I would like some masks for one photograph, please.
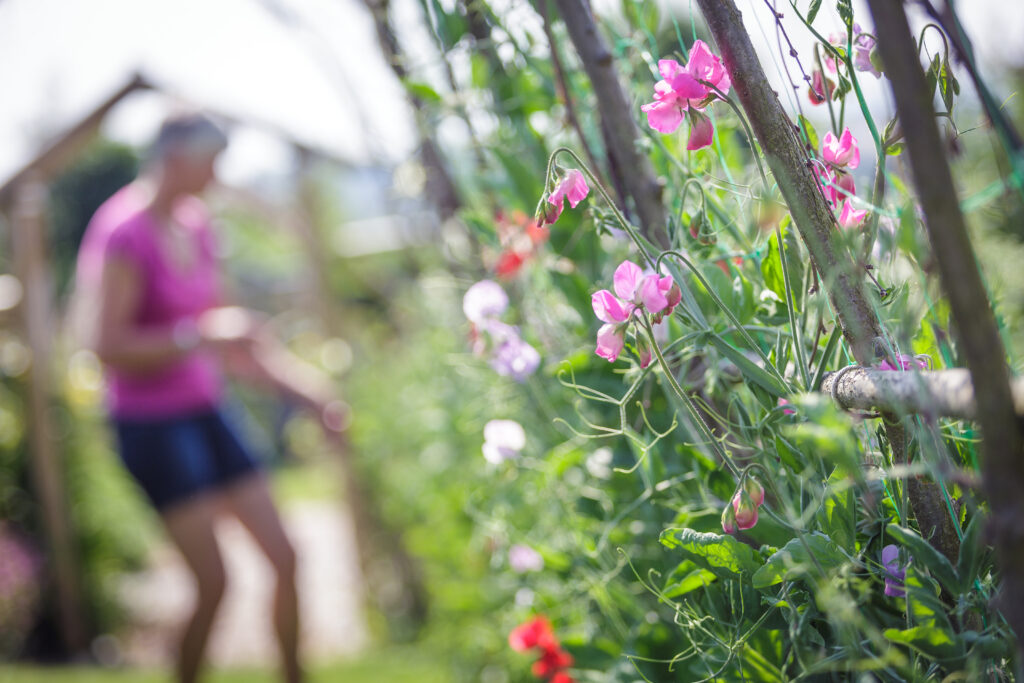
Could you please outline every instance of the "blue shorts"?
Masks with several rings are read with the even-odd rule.
[[[162,510],[204,492],[220,489],[260,469],[256,461],[245,447],[221,409],[212,408],[200,413],[180,417],[152,419],[114,419],[121,460],[157,509]]]

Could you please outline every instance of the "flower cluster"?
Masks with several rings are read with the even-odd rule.
[[[484,442],[482,449],[485,459],[492,464],[499,464],[505,461],[517,458],[526,444],[526,436],[524,428],[517,421],[504,419],[496,419],[488,422],[484,428]]]
[[[537,350],[521,338],[517,328],[499,321],[498,317],[508,308],[508,298],[501,286],[491,280],[482,280],[471,286],[464,295],[463,310],[472,327],[470,335],[474,353],[483,355],[490,351],[490,364],[499,375],[510,377],[521,383],[538,369],[541,359]]]
[[[600,290],[592,295],[592,307],[597,318],[605,323],[598,331],[596,353],[611,362],[616,360],[624,347],[626,331],[636,311],[645,311],[653,316],[653,322],[658,323],[672,312],[681,299],[681,290],[671,277],[644,271],[637,265],[626,259],[617,268],[613,277],[614,294],[607,290]],[[651,350],[644,336],[637,334],[641,358],[641,366],[645,368],[652,362]]]
[[[885,583],[884,594],[891,597],[905,597],[905,592],[904,583],[906,575],[906,569],[907,565],[900,565],[899,560],[899,548],[895,545],[888,545],[882,548],[881,558],[883,566],[885,570]]]
[[[853,38],[852,42],[854,54],[853,66],[855,70],[870,73],[879,79],[883,70],[879,53],[876,48],[876,39],[872,34],[864,32],[858,23],[853,23]],[[847,43],[847,32],[842,32],[829,34],[829,43],[833,46],[845,50]],[[837,65],[835,59],[830,55],[824,60],[826,68],[832,73],[837,73]]]
[[[752,528],[758,522],[758,508],[764,503],[764,489],[753,477],[747,477],[742,486],[738,488],[730,502],[724,509],[721,520],[722,527],[725,532],[730,534],[735,533],[737,529],[744,530]]]
[[[498,238],[502,248],[494,266],[494,272],[500,279],[508,279],[514,277],[526,262],[535,256],[539,247],[549,239],[550,230],[518,209],[507,216],[500,212],[496,215],[496,223]]]
[[[537,677],[546,679],[551,683],[574,683],[574,679],[564,670],[573,664],[573,659],[560,645],[548,621],[543,616],[538,616],[515,628],[509,635],[509,646],[518,653],[537,649],[540,653],[540,658],[533,664],[532,671]]]
[[[659,60],[658,67],[662,79],[655,84],[654,102],[642,105],[641,110],[647,114],[648,124],[651,128],[663,133],[671,133],[678,129],[684,118],[689,118],[691,129],[686,149],[695,150],[709,146],[712,142],[714,130],[711,120],[702,110],[712,102],[728,92],[731,86],[731,80],[720,58],[712,53],[703,41],[697,39],[691,48],[688,61],[685,66],[672,59]]]
[[[856,190],[852,175],[848,172],[859,167],[860,157],[857,141],[847,127],[838,139],[831,131],[825,134],[822,144],[822,157],[825,163],[818,170],[819,182],[826,198],[834,208],[841,208],[839,222],[842,227],[848,228],[858,226],[865,218],[867,211],[854,209],[849,198],[855,195]]]
[[[589,188],[582,172],[576,169],[569,169],[552,191],[547,195],[546,204],[543,208],[543,218],[545,223],[552,224],[559,218],[564,207],[564,203],[567,198],[570,205],[574,209],[589,193]]]

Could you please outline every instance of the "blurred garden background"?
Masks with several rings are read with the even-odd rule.
[[[313,681],[478,681],[492,683],[552,680],[562,668],[578,681],[811,680],[1011,680],[1017,641],[994,602],[1000,574],[980,528],[989,508],[975,486],[980,470],[976,424],[959,416],[908,418],[909,457],[898,462],[881,421],[839,410],[818,389],[822,376],[854,362],[824,292],[829,273],[816,273],[740,112],[709,95],[700,108],[714,121],[714,141],[694,150],[685,132],[702,124],[695,103],[679,133],[665,134],[640,107],[654,97],[662,58],[685,64],[698,39],[720,54],[695,2],[595,1],[592,15],[635,123],[630,146],[648,171],[616,155],[616,129],[559,2],[515,0],[153,0],[0,0],[0,460],[0,681],[165,681],[175,632],[192,595],[188,575],[118,458],[106,420],[99,362],[72,334],[74,259],[87,222],[100,203],[135,176],[162,117],[182,106],[199,107],[225,125],[232,139],[207,200],[215,216],[232,301],[264,312],[292,351],[332,376],[352,411],[345,452],[324,440],[314,420],[279,400],[233,386],[250,436],[268,461],[274,492],[298,552],[305,649]],[[874,23],[863,2],[740,0],[744,25],[809,157],[856,182],[863,222],[836,230],[869,269],[858,272],[898,364],[916,354],[932,370],[965,366],[918,207],[887,77],[853,65],[853,40]],[[1024,156],[998,128],[944,29],[915,4],[911,16],[961,203],[1014,375],[1024,359]],[[275,653],[264,595],[271,575],[240,526],[219,529],[231,577],[209,653],[212,682],[274,680]],[[698,265],[665,259],[654,267],[682,288],[676,315],[629,338],[615,364],[594,354],[596,290],[610,289],[621,261],[640,263],[652,242]],[[958,5],[971,59],[1010,127],[1024,127],[1024,6],[992,1]],[[938,483],[961,550],[951,555],[930,546],[908,482],[916,476]],[[508,637],[537,616],[549,621],[573,663],[541,671]],[[759,526],[724,535],[722,516],[755,473],[767,490]],[[569,170],[585,168],[589,196],[552,217],[553,197]],[[633,184],[644,172],[656,177],[663,222],[646,227]],[[859,162],[842,171],[821,149],[848,129],[860,143]],[[889,596],[888,544],[899,545],[903,596]],[[493,285],[482,303],[466,293],[481,280]],[[693,392],[694,411],[672,389],[676,383]]]

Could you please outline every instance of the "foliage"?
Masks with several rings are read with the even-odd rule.
[[[969,479],[978,471],[974,432],[968,422],[906,418],[908,460],[901,463],[875,417],[846,414],[815,390],[823,373],[850,364],[850,355],[775,188],[760,178],[756,149],[737,110],[714,106],[714,140],[710,148],[688,152],[685,132],[666,136],[645,129],[643,144],[664,183],[672,251],[660,253],[633,231],[605,157],[598,108],[558,23],[549,26],[567,69],[559,83],[538,20],[512,25],[482,2],[448,8],[424,1],[425,14],[443,55],[468,54],[472,71],[432,85],[429,112],[473,131],[474,154],[455,157],[472,248],[449,245],[456,269],[477,274],[457,281],[432,273],[391,306],[417,310],[402,330],[415,332],[369,358],[403,359],[375,381],[400,389],[382,399],[398,420],[371,404],[354,426],[362,451],[389,454],[376,475],[434,587],[434,633],[464,633],[457,647],[467,680],[505,680],[493,667],[507,668],[510,680],[530,680],[528,659],[502,656],[508,631],[536,615],[545,616],[575,659],[573,678],[593,681],[833,679],[859,672],[879,680],[1010,679],[1014,638],[992,602],[999,576],[980,534],[986,507],[946,475],[957,469]],[[888,335],[878,361],[915,353],[928,355],[934,369],[960,364],[946,306],[928,268],[930,258],[912,193],[894,163],[851,163],[846,142],[822,154],[858,116],[873,135],[861,147],[865,161],[900,158],[899,132],[874,120],[861,91],[874,38],[856,25],[850,3],[812,3],[803,30],[813,31],[839,85],[827,103],[828,123],[799,116],[811,163],[822,165],[824,187],[870,187],[854,196],[831,193],[848,249],[868,259],[871,299]],[[660,269],[683,290],[678,310],[656,334],[643,314],[614,365],[594,355],[590,295],[612,283],[614,269],[625,258]],[[460,290],[499,271],[513,304],[500,321],[512,321],[544,357],[540,370],[522,384],[495,375],[458,335],[478,331],[452,317]],[[683,63],[698,32],[689,21],[629,2],[605,25],[633,103],[649,102],[659,56]],[[592,191],[585,204],[565,211],[550,226],[550,240],[511,274],[499,266],[512,244],[507,216],[517,210],[554,218],[543,202],[569,167],[584,170]],[[945,558],[922,537],[908,499],[908,481],[920,475],[932,479],[963,541],[959,558]],[[733,534],[722,533],[721,514],[754,474],[767,490],[757,525]],[[486,422],[511,418],[526,427],[527,448],[497,465],[480,453]],[[935,72],[937,100],[951,122],[970,106],[957,99],[956,66],[941,58]],[[527,544],[543,557],[543,569],[515,572],[507,552],[513,544]],[[972,168],[989,152],[985,131],[957,133]],[[900,578],[882,561],[882,548],[898,547]],[[998,211],[1017,212],[1020,198],[1004,191]],[[580,124],[569,123],[562,93],[574,100]],[[489,42],[467,26],[483,20]],[[445,586],[460,576],[459,602]],[[825,25],[847,33],[830,44]],[[648,368],[643,345],[653,345],[656,358]]]

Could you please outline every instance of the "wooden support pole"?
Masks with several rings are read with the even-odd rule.
[[[556,0],[556,4],[592,86],[605,130],[609,156],[614,166],[621,170],[621,178],[626,191],[633,201],[641,231],[648,240],[664,249],[669,247],[665,211],[661,200],[662,188],[650,160],[641,148],[642,135],[635,121],[635,113],[623,88],[608,45],[599,31],[588,0]]]
[[[1015,413],[1005,349],[980,275],[937,124],[932,99],[902,2],[895,0],[868,0],[877,36],[877,44],[894,97],[907,148],[912,173],[940,279],[948,299],[960,349],[967,362],[978,403],[978,419],[982,433],[982,481],[991,507],[994,544],[1002,572],[1001,609],[1018,636],[1018,670],[1024,670],[1024,517],[1024,421]]]
[[[732,87],[746,114],[816,270],[821,276],[846,341],[859,365],[870,366],[874,361],[876,340],[883,335],[880,322],[862,286],[863,273],[854,256],[839,238],[836,221],[823,195],[794,125],[782,107],[759,61],[734,0],[697,0],[732,80]],[[913,478],[908,484],[909,498],[924,537],[955,563],[959,552],[959,536],[953,522],[945,511],[933,504],[942,495],[936,482]],[[896,462],[906,462],[906,434],[902,425],[886,422],[885,429]]]
[[[12,250],[15,272],[22,284],[21,323],[32,356],[26,384],[30,467],[34,487],[41,511],[51,572],[56,594],[55,606],[60,634],[67,652],[76,653],[86,648],[88,636],[79,583],[78,564],[68,510],[60,454],[53,438],[50,403],[51,389],[50,365],[52,358],[52,338],[55,325],[52,307],[53,285],[45,247],[46,224],[45,220],[46,188],[36,176],[28,175],[14,187],[14,206],[11,218]]]

